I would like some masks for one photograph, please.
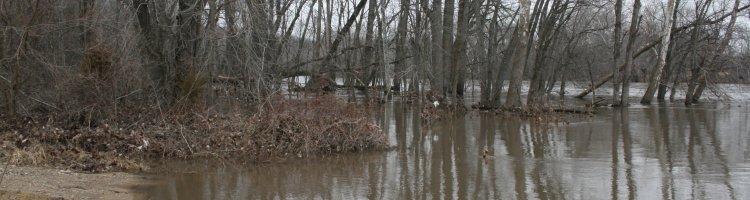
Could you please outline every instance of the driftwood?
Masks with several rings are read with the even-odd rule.
[[[546,113],[557,113],[578,114],[594,114],[597,112],[593,109],[582,108],[574,107],[548,108],[532,108],[510,107],[502,107],[493,109],[498,113],[506,112],[519,114],[523,116],[535,116]],[[488,109],[487,107],[483,109]]]
[[[595,110],[584,109],[576,108],[557,108],[553,109],[553,112],[562,113],[581,114],[594,114],[596,113]]]

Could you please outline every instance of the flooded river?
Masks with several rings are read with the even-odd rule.
[[[355,153],[247,166],[224,165],[217,161],[174,163],[166,167],[171,173],[161,177],[159,183],[145,190],[155,199],[750,199],[750,103],[720,103],[699,105],[687,108],[681,104],[644,106],[636,105],[626,109],[604,109],[592,118],[585,116],[573,117],[559,123],[544,124],[486,113],[477,112],[428,124],[419,119],[419,109],[397,102],[385,104],[375,118],[387,134],[391,143],[397,146],[396,150],[385,152]],[[485,154],[485,148],[492,153]]]

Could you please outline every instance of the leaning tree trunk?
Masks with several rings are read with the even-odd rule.
[[[336,36],[335,40],[333,41],[321,66],[328,66],[333,58],[338,48],[338,46],[345,35],[349,30],[352,25],[363,8],[367,0],[360,0],[360,2],[356,5],[354,10],[352,14],[351,14],[346,22],[346,23],[339,31]]]
[[[725,35],[714,52],[711,53],[714,54],[710,56],[705,63],[706,69],[702,70],[698,79],[698,87],[694,90],[689,90],[688,93],[693,93],[690,99],[686,98],[685,103],[688,104],[695,102],[699,100],[708,83],[707,78],[709,72],[716,70],[715,62],[719,56],[721,56],[727,47],[732,37],[739,7],[740,0],[735,0],[734,7],[732,8],[730,21],[726,29]]]
[[[586,96],[603,85],[608,81],[614,79],[614,77],[615,73],[610,73],[600,79],[593,85],[588,88],[577,95],[574,97],[578,98],[582,98]],[[638,52],[635,53],[632,57],[633,59],[637,58],[660,42],[660,40],[656,40],[651,43],[640,48]],[[625,63],[621,63],[623,64],[618,65],[618,71],[623,71],[625,66]],[[616,80],[615,82],[620,79],[615,79]]]
[[[667,10],[664,14],[665,18],[662,29],[663,33],[661,37],[661,47],[659,53],[659,57],[656,66],[651,73],[649,84],[645,93],[641,100],[641,104],[650,104],[657,89],[658,84],[661,83],[662,72],[666,63],[666,59],[670,45],[671,32],[673,23],[672,24],[673,18],[672,12],[673,14],[675,7],[675,0],[668,0]]]
[[[668,51],[666,56],[665,67],[662,72],[662,78],[658,87],[657,96],[657,100],[664,101],[667,90],[667,86],[672,78],[672,76],[675,67],[675,63],[673,63],[676,59],[674,56],[674,49],[676,46],[674,42],[670,42],[670,47]],[[681,0],[676,0],[673,11],[671,32],[670,36],[673,40],[675,37],[676,22],[677,22],[676,18],[678,13]]]
[[[544,2],[540,8],[545,8],[550,7],[550,9],[539,9],[537,16],[539,25],[537,26],[538,30],[538,40],[535,51],[535,61],[533,65],[532,76],[530,83],[527,102],[527,106],[542,106],[547,103],[546,96],[548,92],[547,83],[551,86],[554,82],[550,72],[557,70],[547,66],[547,62],[549,51],[553,50],[559,40],[557,38],[561,27],[565,25],[570,18],[572,12],[566,12],[568,9],[568,1],[557,0],[552,1],[552,5],[547,5],[551,2],[549,0]]]

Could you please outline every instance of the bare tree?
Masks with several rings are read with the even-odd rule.
[[[522,106],[520,90],[523,78],[523,74],[526,63],[526,56],[528,47],[529,31],[529,24],[530,0],[519,0],[520,4],[520,13],[516,28],[517,30],[515,36],[517,40],[511,61],[512,70],[510,75],[511,75],[508,92],[506,98],[505,106],[512,107],[517,107]]]
[[[703,69],[699,72],[695,69],[691,75],[693,77],[689,83],[688,88],[686,92],[685,104],[689,105],[696,101],[700,98],[708,83],[706,79],[709,71],[713,71],[716,67],[715,66],[715,61],[726,49],[731,39],[733,34],[737,16],[740,6],[740,0],[735,0],[734,5],[730,13],[730,20],[727,26],[725,34],[714,51],[710,52],[708,57],[704,60],[702,64],[707,69]]]
[[[634,44],[637,37],[638,30],[638,26],[640,22],[640,14],[641,0],[635,0],[633,5],[633,9],[630,23],[629,36],[628,42],[626,48],[625,57],[625,61],[622,79],[622,93],[620,105],[624,106],[628,106],[629,102],[629,89],[630,77],[632,73],[633,58]]]
[[[661,83],[661,79],[662,73],[666,64],[666,58],[668,54],[668,50],[670,46],[670,42],[673,23],[673,13],[676,6],[676,0],[669,0],[667,3],[667,9],[664,14],[664,18],[662,30],[661,43],[661,47],[659,52],[659,56],[656,67],[651,71],[651,75],[648,87],[642,99],[641,98],[641,103],[646,104],[650,103],[657,89],[658,84]]]

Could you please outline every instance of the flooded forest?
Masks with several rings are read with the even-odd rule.
[[[749,199],[750,191],[750,2],[733,0],[339,0],[0,0],[0,199],[121,199],[226,199],[723,199]],[[71,186],[61,174],[79,174],[100,187]],[[112,178],[127,182],[127,189],[106,189]],[[36,175],[38,182],[25,180]]]

